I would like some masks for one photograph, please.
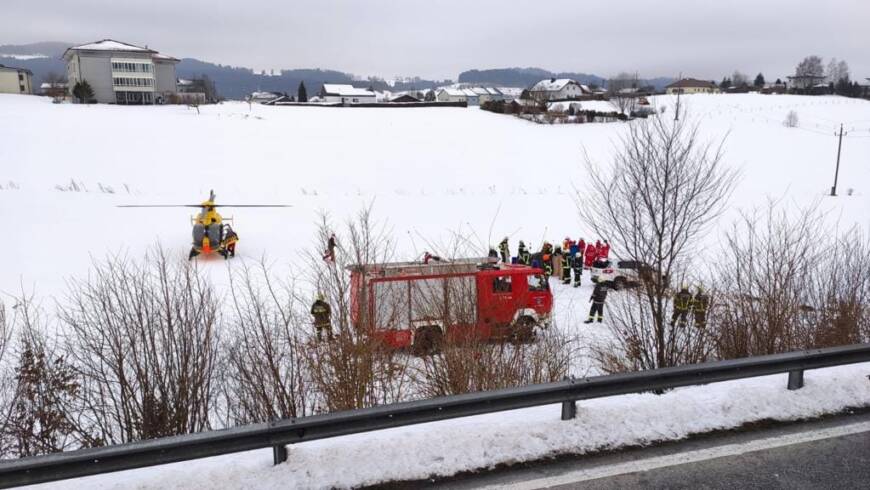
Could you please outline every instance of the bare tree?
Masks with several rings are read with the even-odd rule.
[[[844,60],[837,60],[837,58],[832,58],[828,61],[826,72],[825,74],[829,83],[837,84],[843,81],[848,81],[850,78],[849,68],[847,62]]]
[[[787,115],[783,123],[785,127],[793,128],[799,126],[799,121],[798,114],[792,109]]]
[[[748,86],[749,82],[749,79],[747,75],[737,70],[735,70],[732,75],[731,79],[732,85],[739,88],[741,87]]]
[[[795,75],[799,77],[824,77],[824,68],[822,62],[822,58],[813,55],[805,57],[797,66],[795,70]]]
[[[232,314],[229,320],[230,336],[227,358],[228,366],[225,390],[229,415],[228,425],[232,425],[308,415],[312,410],[315,397],[308,379],[305,352],[310,347],[306,344],[310,338],[305,329],[306,321],[293,284],[280,284],[270,275],[268,265],[262,260],[255,269],[246,267],[231,279]]]
[[[82,389],[80,399],[82,416],[88,423],[87,428],[108,444],[196,432],[209,428],[215,394],[213,388],[219,343],[218,327],[219,304],[211,287],[189,262],[180,257],[172,258],[158,247],[146,254],[142,264],[123,257],[110,257],[103,261],[95,261],[88,280],[72,280],[67,300],[60,307],[59,315],[67,334],[68,357],[75,365],[81,377]]]
[[[632,74],[627,72],[623,72],[608,80],[608,96],[611,102],[621,113],[629,115],[636,110],[637,100],[635,90],[639,88],[639,82],[637,73]]]
[[[642,287],[628,293],[633,304],[624,308],[611,308],[609,327],[620,344],[622,363],[607,363],[614,369],[648,369],[677,365],[697,358],[688,354],[687,336],[667,321],[670,304],[669,280],[684,277],[690,260],[689,255],[698,238],[721,213],[737,181],[737,173],[722,166],[722,142],[715,144],[700,141],[697,127],[681,117],[675,121],[664,118],[652,118],[631,124],[617,151],[614,162],[609,168],[598,166],[587,157],[588,186],[577,190],[579,215],[602,237],[606,237],[618,247],[620,258],[646,263]]]

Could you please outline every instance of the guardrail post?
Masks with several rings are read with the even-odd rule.
[[[273,446],[273,455],[274,465],[277,465],[286,462],[288,457],[288,453],[286,445],[281,444]]]
[[[798,390],[804,386],[804,370],[796,370],[794,371],[789,371],[788,383],[787,390]]]
[[[561,416],[561,420],[570,420],[576,418],[576,409],[577,411],[576,402],[573,400],[569,401],[564,401],[562,404]]]
[[[577,409],[575,400],[570,400],[562,402],[561,416],[561,420],[570,420],[575,418]],[[571,381],[572,385],[574,381],[573,377],[565,376],[562,381]]]

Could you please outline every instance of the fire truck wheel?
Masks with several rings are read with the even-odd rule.
[[[533,341],[535,337],[535,329],[536,323],[534,319],[528,316],[523,316],[516,323],[512,340],[515,343],[527,343]]]
[[[442,341],[442,332],[438,326],[426,326],[424,327],[420,327],[416,332],[412,349],[414,354],[419,356],[426,355],[436,352],[440,349]]]

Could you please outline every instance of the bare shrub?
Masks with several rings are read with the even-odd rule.
[[[331,306],[333,329],[336,333],[332,341],[311,344],[306,351],[306,358],[314,385],[321,398],[319,409],[329,411],[355,409],[402,400],[409,387],[407,372],[408,360],[384,348],[375,332],[375,327],[366,308],[360,308],[354,315],[351,299],[352,288],[350,270],[358,270],[364,277],[373,265],[388,262],[393,257],[394,245],[386,225],[375,223],[370,206],[346,223],[344,234],[336,231],[326,215],[322,215],[318,230],[318,240],[313,250],[308,253],[308,278],[313,289],[307,297],[312,298],[315,291],[323,294]],[[323,260],[322,247],[334,232],[337,238],[337,250],[333,261]],[[356,287],[363,304],[368,294],[366,282],[362,281]]]
[[[17,332],[18,362],[11,372],[4,369],[3,419],[0,423],[0,455],[22,457],[58,452],[70,448],[100,444],[82,432],[78,425],[75,404],[80,388],[77,374],[56,346],[54,337],[50,335],[41,310],[34,302],[33,297],[23,294],[15,299],[12,316],[7,327],[5,313],[0,313],[0,325],[3,329],[0,355],[4,354],[10,343],[12,328]],[[9,368],[8,363],[4,362],[4,368]]]
[[[417,369],[416,378],[421,394],[427,397],[451,395],[557,381],[562,379],[569,373],[572,342],[554,327],[537,335],[534,342],[521,343],[487,342],[471,339],[464,342],[445,344],[439,352],[421,358]]]
[[[870,246],[865,236],[853,230],[838,236],[824,224],[824,216],[814,208],[799,210],[793,216],[775,203],[770,203],[764,213],[756,211],[744,214],[728,235],[726,251],[718,268],[718,305],[711,310],[711,327],[715,329],[718,357],[730,358],[769,354],[800,349],[857,343],[867,339],[868,312],[867,305],[870,298]]]
[[[626,296],[631,301],[624,307],[608,307],[609,325],[623,353],[641,352],[624,358],[624,362],[609,364],[609,370],[648,369],[671,366],[701,360],[692,344],[694,337],[670,325],[671,294],[668,286],[670,279],[684,276],[690,261],[689,254],[698,238],[721,213],[737,181],[737,173],[722,166],[722,143],[715,145],[700,140],[697,126],[687,122],[684,116],[675,121],[660,117],[635,121],[629,125],[628,135],[623,137],[612,166],[599,168],[587,156],[588,189],[577,190],[579,214],[599,235],[619,244],[620,258],[641,261],[649,266],[647,278],[636,293]],[[601,359],[608,355],[609,345],[597,353]]]
[[[815,328],[809,337],[810,347],[825,347],[866,342],[870,341],[870,240],[857,229],[853,229],[831,240],[824,256],[817,264],[813,291],[815,310],[818,314],[816,319]]]
[[[811,316],[812,302],[810,286],[816,263],[824,253],[822,240],[806,240],[811,236],[816,236],[821,226],[821,217],[811,212],[803,212],[793,221],[788,220],[784,211],[778,210],[774,203],[770,203],[764,215],[757,211],[744,214],[728,235],[722,263],[718,265],[717,289],[720,295],[720,306],[711,311],[712,324],[717,330],[717,351],[721,358],[745,357],[794,350],[804,345],[803,331],[813,320]]]
[[[196,432],[209,428],[214,395],[213,387],[219,342],[217,327],[219,306],[212,288],[183,257],[172,258],[158,247],[147,253],[142,264],[120,256],[94,262],[89,279],[71,281],[68,297],[58,312],[67,332],[68,355],[81,375],[82,389],[80,399],[82,415],[107,444]]]
[[[799,124],[798,114],[794,110],[788,111],[788,113],[783,123],[785,127],[793,128],[798,126]]]
[[[255,270],[246,267],[231,279],[232,313],[228,320],[229,333],[225,389],[230,425],[309,415],[315,398],[307,375],[306,352],[310,347],[306,342],[311,338],[301,329],[306,324],[292,284],[280,284],[271,276],[267,264],[261,261]]]

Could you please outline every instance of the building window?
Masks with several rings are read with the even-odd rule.
[[[24,93],[25,91],[25,87],[24,85],[20,85],[20,92]]]
[[[20,72],[18,74],[19,81],[23,82],[24,80],[24,74]]]

